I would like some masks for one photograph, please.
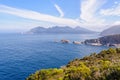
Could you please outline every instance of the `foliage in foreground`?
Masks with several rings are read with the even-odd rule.
[[[89,56],[87,56],[81,59],[75,59],[67,64],[66,66],[62,67],[59,69],[56,68],[52,69],[43,69],[34,73],[35,74],[30,75],[26,80],[120,80],[120,48],[115,49],[111,48],[110,49],[101,51],[99,54],[94,53]]]

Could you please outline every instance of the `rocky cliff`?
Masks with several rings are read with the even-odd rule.
[[[95,39],[85,40],[84,43],[86,44],[95,45],[93,44],[100,45],[112,46],[116,46],[116,47],[120,46],[120,34],[116,34],[118,35],[112,35],[101,37],[97,39]]]

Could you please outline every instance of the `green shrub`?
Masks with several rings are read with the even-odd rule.
[[[117,49],[110,48],[107,50],[107,54],[113,54],[117,53],[116,50]]]
[[[109,48],[111,49],[101,51],[99,54],[92,54],[89,56],[85,57],[82,59],[75,59],[72,61],[67,64],[69,65],[67,65],[63,68],[56,69],[58,68],[50,69],[43,69],[39,71],[38,70],[35,74],[31,74],[26,80],[120,80],[120,48],[115,49]]]

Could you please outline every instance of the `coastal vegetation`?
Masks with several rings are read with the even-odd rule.
[[[39,71],[34,72],[36,73],[30,75],[26,80],[120,80],[120,48],[109,48],[108,50],[104,50],[99,53],[100,54],[94,53],[93,53],[88,56],[86,56],[81,59],[75,59],[69,62],[67,65],[60,68],[47,69],[43,69]]]

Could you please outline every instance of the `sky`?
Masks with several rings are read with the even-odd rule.
[[[40,26],[46,28],[54,26],[69,26],[73,28],[77,26],[78,26],[95,31],[101,31],[110,27],[113,25],[119,25],[120,23],[120,0],[0,0],[0,32],[9,31],[26,31],[34,27]]]

